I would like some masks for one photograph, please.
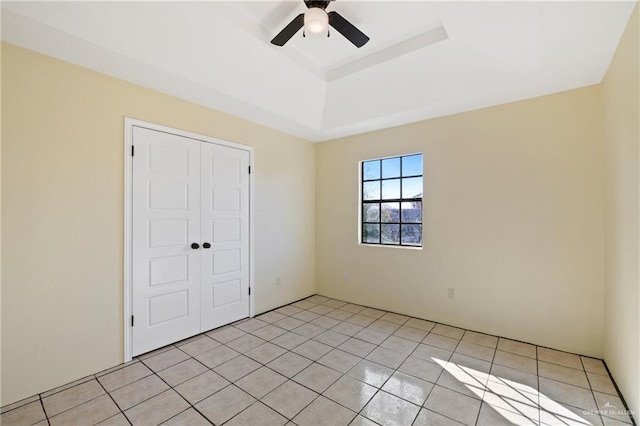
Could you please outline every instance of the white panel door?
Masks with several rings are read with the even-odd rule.
[[[201,301],[202,331],[208,330],[249,316],[249,158],[249,153],[243,150],[212,144],[203,143],[201,147],[201,229],[202,238]]]
[[[199,333],[200,329],[200,272],[201,266],[200,249],[192,249],[191,244],[200,242],[200,141],[157,131],[133,127],[133,138],[135,153],[133,160],[132,214],[132,313],[134,317],[132,352],[134,356]]]

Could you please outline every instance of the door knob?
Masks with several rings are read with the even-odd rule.
[[[205,249],[209,249],[211,246],[211,244],[207,242],[203,243],[203,248]]]
[[[192,243],[191,246],[192,249],[198,249],[200,247],[198,243]]]

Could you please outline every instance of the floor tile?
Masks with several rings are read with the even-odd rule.
[[[283,319],[276,322],[274,325],[280,328],[287,330],[292,330],[304,324],[305,322],[301,320],[291,317],[287,317]]]
[[[106,369],[95,374],[95,377],[100,377],[102,376],[123,368],[127,367],[134,364],[140,363],[140,359],[139,358],[135,358],[130,361],[125,363],[119,364],[113,367]],[[43,397],[55,392],[50,391],[42,394]],[[87,379],[83,381],[86,381],[90,378],[84,378]]]
[[[435,327],[436,323],[429,321],[421,319],[415,318],[411,318],[403,325],[410,327],[429,332]]]
[[[463,355],[458,354],[454,354],[449,362],[444,365],[444,370],[436,382],[439,386],[447,388],[475,399],[482,399],[489,377],[491,367],[491,363]]]
[[[401,326],[397,324],[379,319],[370,324],[367,328],[385,333],[389,335],[395,332]]]
[[[541,361],[538,361],[538,372],[539,376],[574,385],[589,389],[590,387],[586,375],[584,371],[545,362]]]
[[[326,316],[339,321],[344,321],[354,315],[352,313],[338,309],[335,310],[327,314]]]
[[[350,426],[378,426],[378,424],[360,415],[357,415],[354,419],[349,425]]]
[[[138,356],[139,361],[140,360],[144,360],[153,357],[162,353],[167,352],[175,348],[176,347],[172,344],[166,346],[146,353]]]
[[[499,365],[494,363],[491,368],[491,374],[489,377],[489,381],[498,381],[506,383],[511,386],[520,391],[537,394],[538,386],[538,376],[533,374],[529,374],[522,371]]]
[[[275,310],[275,312],[281,313],[281,314],[289,316],[293,315],[302,311],[302,309],[294,307],[295,306],[287,305],[289,306],[284,306]]]
[[[139,425],[154,425],[159,424],[173,417],[179,413],[189,408],[189,405],[178,393],[170,389],[148,400],[125,411],[125,414],[134,426]]]
[[[163,370],[157,373],[166,383],[173,387],[202,373],[208,370],[206,366],[192,358]]]
[[[496,349],[498,341],[498,337],[481,333],[470,331],[466,331],[461,340],[465,342],[468,342],[483,346],[489,347],[495,349]]]
[[[243,331],[233,327],[234,326],[227,326],[212,331],[207,333],[207,337],[208,336],[221,343],[224,344],[243,336],[247,334]]]
[[[617,396],[617,392],[615,387],[610,377],[598,374],[592,373],[586,373],[592,390],[599,392]]]
[[[402,325],[407,322],[410,318],[410,317],[396,313],[388,312],[382,316],[381,319],[385,321],[391,322],[400,325]]]
[[[504,417],[506,417],[505,412],[515,414],[510,416],[518,419],[523,417],[523,423],[531,423],[538,424],[540,417],[539,398],[537,394],[519,391],[508,384],[489,380],[487,386],[487,390],[484,394],[483,398],[483,402],[488,405]]]
[[[288,421],[287,419],[262,403],[257,402],[230,420],[225,426],[280,426],[285,425]]]
[[[477,400],[440,386],[436,385],[426,401],[424,407],[435,412],[464,424],[471,425],[475,424],[480,408],[481,402]]]
[[[364,357],[376,348],[376,345],[366,342],[356,338],[350,338],[337,348],[344,351],[360,357]]]
[[[439,347],[439,348],[451,351],[455,349],[459,342],[459,340],[452,338],[431,333],[422,341],[423,344],[427,344],[431,346]]]
[[[337,300],[329,300],[324,303],[323,304],[332,308],[337,309],[347,305],[347,303]]]
[[[347,426],[357,414],[324,397],[320,396],[309,405],[293,419],[294,423],[300,426]]]
[[[470,356],[476,358],[481,359],[485,361],[492,362],[495,353],[495,349],[488,347],[469,342],[461,341],[455,349],[454,353],[458,353]]]
[[[324,332],[325,330],[324,328],[310,323],[307,323],[291,331],[292,332],[308,338],[312,338]]]
[[[539,347],[537,349],[537,356],[539,361],[542,361],[576,369],[581,370],[583,369],[581,360],[579,356],[572,354],[547,348]]]
[[[515,412],[498,407],[483,403],[481,407],[477,422],[477,426],[509,426],[514,425],[533,426],[539,424],[538,422]]]
[[[243,377],[261,367],[261,364],[243,355],[241,355],[216,367],[215,366],[214,371],[227,380],[233,382]]]
[[[443,336],[459,340],[461,339],[465,332],[465,330],[458,328],[442,324],[437,324],[430,332],[436,334]]]
[[[359,412],[379,389],[348,376],[343,376],[329,387],[322,395],[355,412]]]
[[[262,402],[286,417],[292,419],[309,404],[318,397],[318,394],[308,389],[293,381],[289,380],[262,398]]]
[[[462,425],[462,424],[432,411],[422,408],[419,413],[413,425],[414,426],[458,426]]]
[[[314,337],[314,341],[315,340],[333,347],[337,347],[350,338],[345,335],[336,332],[334,331],[328,330]]]
[[[282,348],[271,343],[267,342],[262,345],[257,347],[246,353],[246,356],[251,358],[259,362],[259,363],[266,364],[271,361],[280,356],[286,352],[286,350]]]
[[[42,402],[47,416],[51,417],[77,406],[81,404],[104,394],[105,392],[98,382],[94,378],[93,380],[86,382],[50,396],[43,398]]]
[[[433,346],[421,344],[412,352],[411,356],[432,362],[439,362],[437,361],[445,362],[449,360],[453,354],[453,352],[449,351]]]
[[[287,378],[272,370],[266,367],[262,367],[246,376],[234,384],[258,400],[288,380]]]
[[[367,327],[362,330],[353,336],[359,339],[377,345],[381,344],[383,341],[389,337],[391,333],[384,332],[372,329]]]
[[[529,374],[537,374],[538,368],[535,359],[530,358],[508,352],[497,350],[493,362],[496,364],[519,370],[525,372]]]
[[[503,338],[499,338],[497,349],[514,354],[536,359],[536,347],[533,345],[525,343]]]
[[[364,328],[364,327],[356,325],[348,322],[349,321],[345,321],[332,328],[332,330],[342,334],[344,334],[348,336],[352,336],[356,334]]]
[[[251,333],[258,337],[267,341],[271,340],[287,332],[286,330],[276,326],[270,324],[255,331]]]
[[[396,371],[393,375],[385,384],[382,388],[383,391],[396,396],[413,403],[421,406],[426,400],[434,385],[431,383],[403,373]]]
[[[609,376],[609,374],[602,360],[583,356],[582,355],[581,360],[583,365],[586,372],[588,372],[602,375]]]
[[[356,314],[347,319],[345,322],[353,324],[358,326],[365,327],[375,321],[375,319],[370,317],[359,314]]]
[[[324,365],[344,374],[352,368],[363,359],[356,356],[340,350],[334,349],[316,361],[320,364]]]
[[[269,324],[265,322],[254,318],[248,320],[233,326],[245,332],[250,333],[268,325]]]
[[[77,426],[90,425],[94,425],[103,421],[119,413],[119,409],[108,395],[103,395],[98,397],[57,415],[49,418],[49,422],[51,426],[63,426],[72,425]]]
[[[368,307],[367,307],[361,311],[360,314],[366,316],[377,319],[383,316],[386,312],[384,311]]]
[[[366,359],[376,363],[393,369],[397,369],[404,361],[407,357],[407,355],[402,353],[393,351],[389,349],[382,347],[378,347],[365,357]]]
[[[341,321],[326,316],[322,316],[310,322],[313,324],[322,327],[326,329],[329,329],[339,324]]]
[[[331,346],[312,340],[310,340],[293,349],[292,351],[307,358],[315,361],[333,349]]]
[[[110,392],[149,375],[154,373],[142,363],[136,363],[102,376],[98,377],[98,380],[108,393]]]
[[[185,344],[178,347],[182,351],[193,357],[212,349],[220,345],[221,343],[205,335],[198,339]]]
[[[556,381],[542,377],[539,378],[540,402],[541,408],[548,409],[548,403],[563,403],[586,410],[595,410],[597,409],[593,394],[590,390],[576,386]]]
[[[6,405],[0,408],[0,414],[10,411],[23,406],[31,403],[40,400],[40,396],[39,395],[35,395],[18,401],[11,404]]]
[[[595,397],[597,406],[603,416],[627,423],[631,423],[629,416],[625,413],[626,409],[622,401],[619,397],[594,391],[593,394]]]
[[[395,331],[393,335],[417,342],[421,342],[426,336],[429,332],[422,330],[406,326],[402,326]]]
[[[316,303],[313,303],[307,300],[303,300],[292,304],[290,305],[301,309],[308,309],[314,306],[316,306]]]
[[[310,310],[308,311],[321,315],[325,315],[330,312],[334,310],[335,309],[328,306],[322,305],[317,305],[308,309]]]
[[[382,425],[389,425],[408,426],[412,424],[417,415],[420,410],[418,406],[382,391],[379,391],[364,408],[360,414]]]
[[[176,364],[177,364],[189,358],[189,355],[174,347],[173,349],[143,360],[143,363],[148,367],[155,372],[157,372]]]
[[[293,377],[293,380],[318,393],[322,393],[342,375],[336,371],[322,365],[314,363]]]
[[[253,404],[257,400],[234,385],[231,385],[196,404],[195,408],[214,424],[218,425],[222,424]]]
[[[312,361],[306,358],[291,352],[287,352],[278,358],[272,361],[268,365],[268,367],[277,372],[289,378],[291,378],[310,365]]]
[[[408,356],[415,350],[419,343],[411,340],[396,336],[392,335],[385,340],[380,346],[398,352],[402,353]]]
[[[231,341],[226,344],[226,346],[240,353],[245,353],[265,343],[266,341],[255,336],[248,334],[236,339]]]
[[[319,315],[309,311],[302,311],[292,316],[293,318],[298,319],[304,322],[309,322],[321,316]]]
[[[219,391],[229,385],[228,381],[218,374],[212,371],[208,371],[181,384],[174,389],[183,396],[188,401],[192,404],[195,404]]]
[[[39,399],[8,411],[3,412],[0,416],[0,423],[4,426],[11,426],[32,425],[46,418],[45,414]]]
[[[169,389],[169,386],[157,376],[151,375],[112,392],[110,394],[113,399],[123,411],[157,395]]]
[[[163,426],[186,426],[184,425],[193,426],[211,426],[210,422],[207,420],[199,413],[193,408],[190,408],[173,417],[164,423],[163,422]]]
[[[435,383],[442,372],[443,368],[440,365],[417,358],[409,357],[402,364],[398,369],[398,371],[402,372],[432,383]]]
[[[119,412],[119,413],[99,423],[96,424],[99,426],[130,426],[130,424],[126,417],[123,413]]]
[[[367,360],[363,360],[351,369],[347,374],[352,377],[373,386],[378,388],[382,387],[387,380],[392,376],[394,370]]]
[[[286,349],[290,350],[298,346],[308,340],[307,338],[294,333],[288,332],[272,340],[271,343],[275,344]]]
[[[341,307],[340,309],[349,312],[354,313],[358,313],[365,309],[365,307],[360,305],[349,303],[348,304]]]
[[[214,368],[240,355],[239,353],[225,346],[220,346],[197,356],[196,359],[205,365],[210,368]],[[242,339],[243,337],[239,338]]]
[[[272,323],[279,321],[285,318],[287,316],[282,314],[275,311],[272,311],[258,316],[257,319],[258,319],[265,322]]]
[[[323,304],[327,302],[331,301],[331,299],[327,297],[319,295],[314,295],[306,299],[308,301],[315,304]]]

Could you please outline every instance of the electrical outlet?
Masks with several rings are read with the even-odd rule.
[[[449,299],[453,300],[455,299],[455,295],[454,288],[448,288],[448,297]]]
[[[348,272],[343,272],[343,280],[345,281],[349,281],[350,277],[350,273]]]
[[[280,286],[282,284],[282,280],[280,276],[276,276],[275,282],[277,286]]]

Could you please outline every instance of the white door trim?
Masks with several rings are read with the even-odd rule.
[[[124,254],[123,265],[124,271],[123,278],[124,288],[123,295],[124,301],[123,305],[124,353],[124,363],[132,360],[132,333],[130,320],[132,311],[132,230],[132,204],[133,164],[132,160],[133,128],[138,127],[163,132],[201,141],[247,151],[249,155],[249,165],[253,170],[254,154],[253,147],[193,133],[148,122],[136,119],[125,117],[124,126]],[[254,173],[249,174],[249,284],[251,291],[249,298],[249,314],[251,318],[255,315],[254,306],[255,285],[254,272]]]

